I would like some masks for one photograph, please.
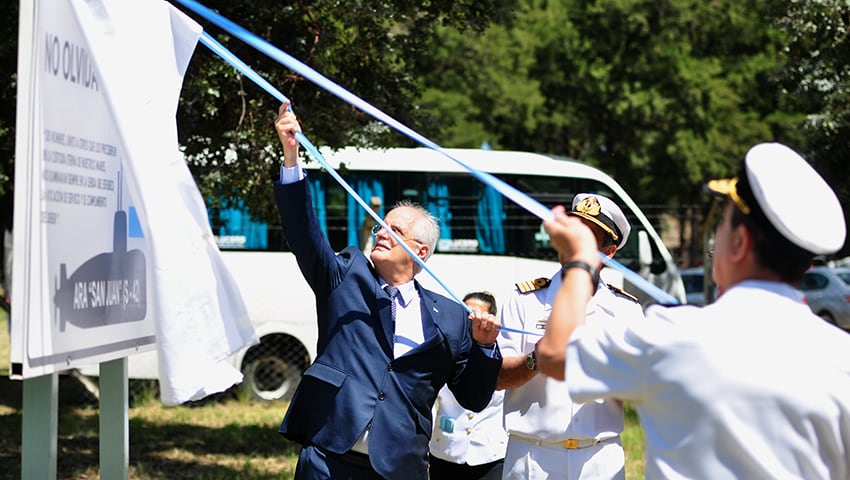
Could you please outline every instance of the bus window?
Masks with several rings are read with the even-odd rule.
[[[578,193],[594,193],[610,198],[621,207],[632,227],[632,235],[622,250],[618,250],[617,257],[619,261],[635,271],[640,267],[638,251],[638,243],[635,239],[638,231],[643,229],[642,225],[623,200],[606,185],[596,180],[580,178],[562,178],[534,175],[508,175],[502,179],[548,207],[562,205],[569,210],[573,197]],[[511,202],[506,202],[505,208],[506,218],[504,227],[508,245],[507,250],[508,254],[531,258],[556,259],[556,255],[549,242],[548,234],[542,228],[540,220],[530,215],[522,208]]]
[[[507,253],[511,255],[557,261],[557,256],[551,245],[548,235],[543,228],[540,219],[530,214],[523,208],[512,202],[505,202],[505,209],[506,215],[504,228],[506,237]],[[501,178],[547,207],[553,207],[557,205],[564,205],[568,209],[576,192],[575,187],[575,179],[536,175],[506,175]]]
[[[503,223],[505,216],[503,207],[504,201],[499,193],[467,174],[451,174],[447,175],[405,172],[384,172],[360,171],[349,173],[345,180],[365,201],[374,196],[382,198],[382,209],[378,213],[381,217],[400,200],[407,200],[420,204],[437,217],[442,231],[435,251],[442,253],[483,253],[504,254],[506,250]],[[322,181],[311,184],[317,216],[326,226],[326,232],[333,249],[339,250],[348,245],[360,245],[359,233],[367,216],[362,207],[327,175],[315,173],[313,177],[321,176]]]
[[[225,249],[237,249],[264,250],[268,248],[268,227],[266,223],[254,221],[244,206],[244,202],[240,200],[235,202],[224,202],[223,208],[213,209],[208,209],[209,219],[214,231],[219,247]]]
[[[440,219],[441,233],[436,251],[442,253],[466,253],[503,254],[505,250],[503,223],[504,219],[503,200],[498,192],[469,175],[453,175],[431,174],[427,176],[427,189],[425,193],[423,205]]]
[[[386,199],[385,190],[394,191],[394,181],[397,174],[389,173],[357,172],[349,175],[346,181],[358,195],[361,198],[368,202],[370,198],[374,196],[383,199],[381,211],[376,212],[382,217]],[[347,194],[346,203],[346,226],[347,234],[344,245],[360,245],[361,241],[360,237],[361,227],[368,215],[360,204],[356,202],[353,196]],[[334,190],[342,190],[340,186]]]
[[[317,219],[333,250],[339,251],[349,245],[359,245],[361,227],[368,214],[364,211],[362,206],[350,195],[328,174],[323,170],[309,172],[310,188]],[[367,202],[374,196],[382,199],[382,205],[377,214],[383,217],[386,209],[393,205],[398,199],[398,172],[349,172],[342,176],[346,182],[357,194]]]
[[[378,213],[381,217],[400,200],[405,199],[422,205],[438,218],[442,230],[435,252],[446,254],[495,254],[556,261],[557,256],[539,219],[467,173],[451,173],[376,171],[349,171],[343,175],[346,181],[367,203],[373,195],[383,200]],[[638,235],[644,228],[625,202],[604,183],[593,179],[536,175],[509,174],[498,177],[548,207],[563,205],[568,209],[575,194],[585,192],[607,196],[620,205],[632,226],[631,238],[617,254],[617,260],[635,272],[641,269]],[[313,171],[307,176],[317,218],[333,249],[338,251],[349,245],[360,245],[363,226],[367,215],[361,206],[325,171]],[[288,250],[279,226],[253,221],[244,209],[233,207],[210,211],[210,220],[222,249]],[[650,241],[653,262],[665,260],[656,245]],[[651,265],[653,273],[665,266]]]

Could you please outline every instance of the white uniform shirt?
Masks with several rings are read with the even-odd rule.
[[[536,375],[522,387],[506,390],[504,407],[505,417],[505,427],[509,434],[517,434],[523,437],[555,442],[571,439],[590,439],[605,440],[618,436],[622,431],[624,422],[622,405],[612,400],[605,401],[591,400],[586,404],[575,403],[569,398],[566,382],[558,381],[542,375]],[[515,291],[501,311],[501,325],[517,329],[543,333],[553,301],[561,284],[560,272],[552,278],[549,287],[523,294]],[[600,284],[587,309],[587,323],[607,325],[613,322],[628,322],[642,319],[643,315],[640,304],[614,294],[604,284]],[[504,357],[525,355],[533,351],[536,343],[542,337],[503,331],[499,340],[500,349]]]
[[[487,406],[479,413],[469,411],[460,406],[450,390],[445,385],[439,392],[435,408],[433,433],[430,443],[430,453],[436,457],[456,464],[481,465],[504,458],[507,442],[507,435],[503,427],[503,402],[504,392],[496,391]]]
[[[705,307],[649,308],[646,321],[627,324],[621,332],[604,331],[589,324],[576,330],[567,351],[566,374],[571,395],[577,400],[605,397],[621,398],[635,403],[646,437],[646,478],[807,478],[850,479],[850,336],[813,315],[792,287],[777,282],[745,281],[729,290],[714,303]]]

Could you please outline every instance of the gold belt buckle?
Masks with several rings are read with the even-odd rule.
[[[579,440],[577,439],[567,439],[563,441],[563,447],[566,449],[575,449],[579,448]]]

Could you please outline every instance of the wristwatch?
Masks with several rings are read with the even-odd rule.
[[[532,351],[527,355],[525,363],[527,368],[530,370],[535,371],[537,370],[537,365],[535,351]]]

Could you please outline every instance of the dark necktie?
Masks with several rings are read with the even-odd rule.
[[[391,306],[392,318],[395,323],[397,308],[395,299],[399,292],[398,288],[387,284],[384,288],[385,292],[390,296],[391,300]]]
[[[385,291],[389,296],[391,300],[391,310],[393,325],[393,343],[395,344],[396,339],[396,335],[395,331],[396,327],[396,316],[397,312],[396,297],[399,292],[398,288],[387,284],[384,288]]]

